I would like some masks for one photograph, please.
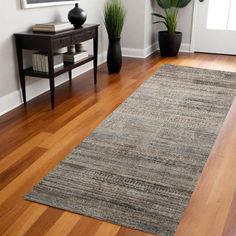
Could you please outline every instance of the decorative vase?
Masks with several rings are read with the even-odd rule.
[[[109,44],[107,56],[107,64],[109,73],[116,73],[120,72],[122,64],[122,55],[120,42],[120,38],[117,38],[113,39],[109,39]]]
[[[68,16],[68,20],[73,24],[75,28],[80,28],[85,22],[87,18],[87,14],[86,13],[83,9],[79,8],[78,3],[76,3],[74,8],[73,9],[69,11]]]
[[[172,57],[177,56],[177,55],[179,51],[182,39],[182,33],[180,32],[170,33],[167,31],[160,31],[159,34],[159,43],[161,56],[166,57]]]

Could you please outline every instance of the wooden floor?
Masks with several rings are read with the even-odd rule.
[[[44,235],[107,236],[148,236],[149,234],[108,223],[23,200],[23,196],[37,183],[105,118],[163,64],[167,63],[197,67],[232,71],[236,71],[236,57],[201,54],[182,54],[177,58],[171,58],[161,59],[157,54],[145,59],[124,59],[123,70],[119,75],[108,75],[105,65],[100,66],[98,72],[98,86],[94,88],[91,71],[73,80],[72,84],[66,83],[56,88],[56,107],[54,111],[50,111],[49,94],[46,93],[29,102],[26,107],[22,106],[0,118],[0,235],[30,235],[35,236]],[[203,173],[177,230],[176,236],[215,236],[222,235],[226,236],[236,235],[236,99],[228,115],[205,167]]]

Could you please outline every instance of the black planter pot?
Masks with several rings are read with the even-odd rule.
[[[76,3],[74,8],[73,9],[69,11],[68,16],[68,20],[73,24],[75,28],[80,28],[85,22],[87,18],[87,16],[86,12],[82,9],[78,7],[78,3]]]
[[[167,31],[160,31],[159,34],[159,43],[161,56],[166,57],[173,57],[177,55],[179,51],[182,39],[182,33],[180,32],[170,33]]]
[[[116,73],[120,72],[122,64],[122,55],[120,42],[120,38],[115,38],[117,39],[109,39],[109,44],[107,56],[107,64],[109,73]]]

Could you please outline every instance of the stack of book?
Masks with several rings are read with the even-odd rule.
[[[32,54],[33,70],[35,71],[48,73],[49,71],[48,60],[48,56],[47,54],[38,52],[39,53],[36,53]],[[54,56],[54,70],[60,68],[64,66],[63,57],[63,55],[58,53],[55,53]]]
[[[89,56],[87,51],[81,51],[79,52],[74,52],[76,53],[70,52],[64,53],[63,56],[65,62],[69,62],[74,63],[78,62],[88,57]]]
[[[32,29],[33,29],[34,32],[44,32],[53,33],[69,30],[74,28],[72,24],[69,22],[50,22],[52,23],[39,24],[35,24]]]

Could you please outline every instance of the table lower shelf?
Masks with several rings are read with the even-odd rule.
[[[60,68],[54,70],[54,77],[56,77],[64,73],[76,68],[93,60],[94,60],[94,56],[93,55],[89,55],[88,57],[82,60],[75,63],[65,62],[64,61],[64,66]],[[49,79],[50,78],[49,73],[43,72],[34,71],[32,66],[31,68],[24,69],[24,75],[27,76],[43,78]]]

